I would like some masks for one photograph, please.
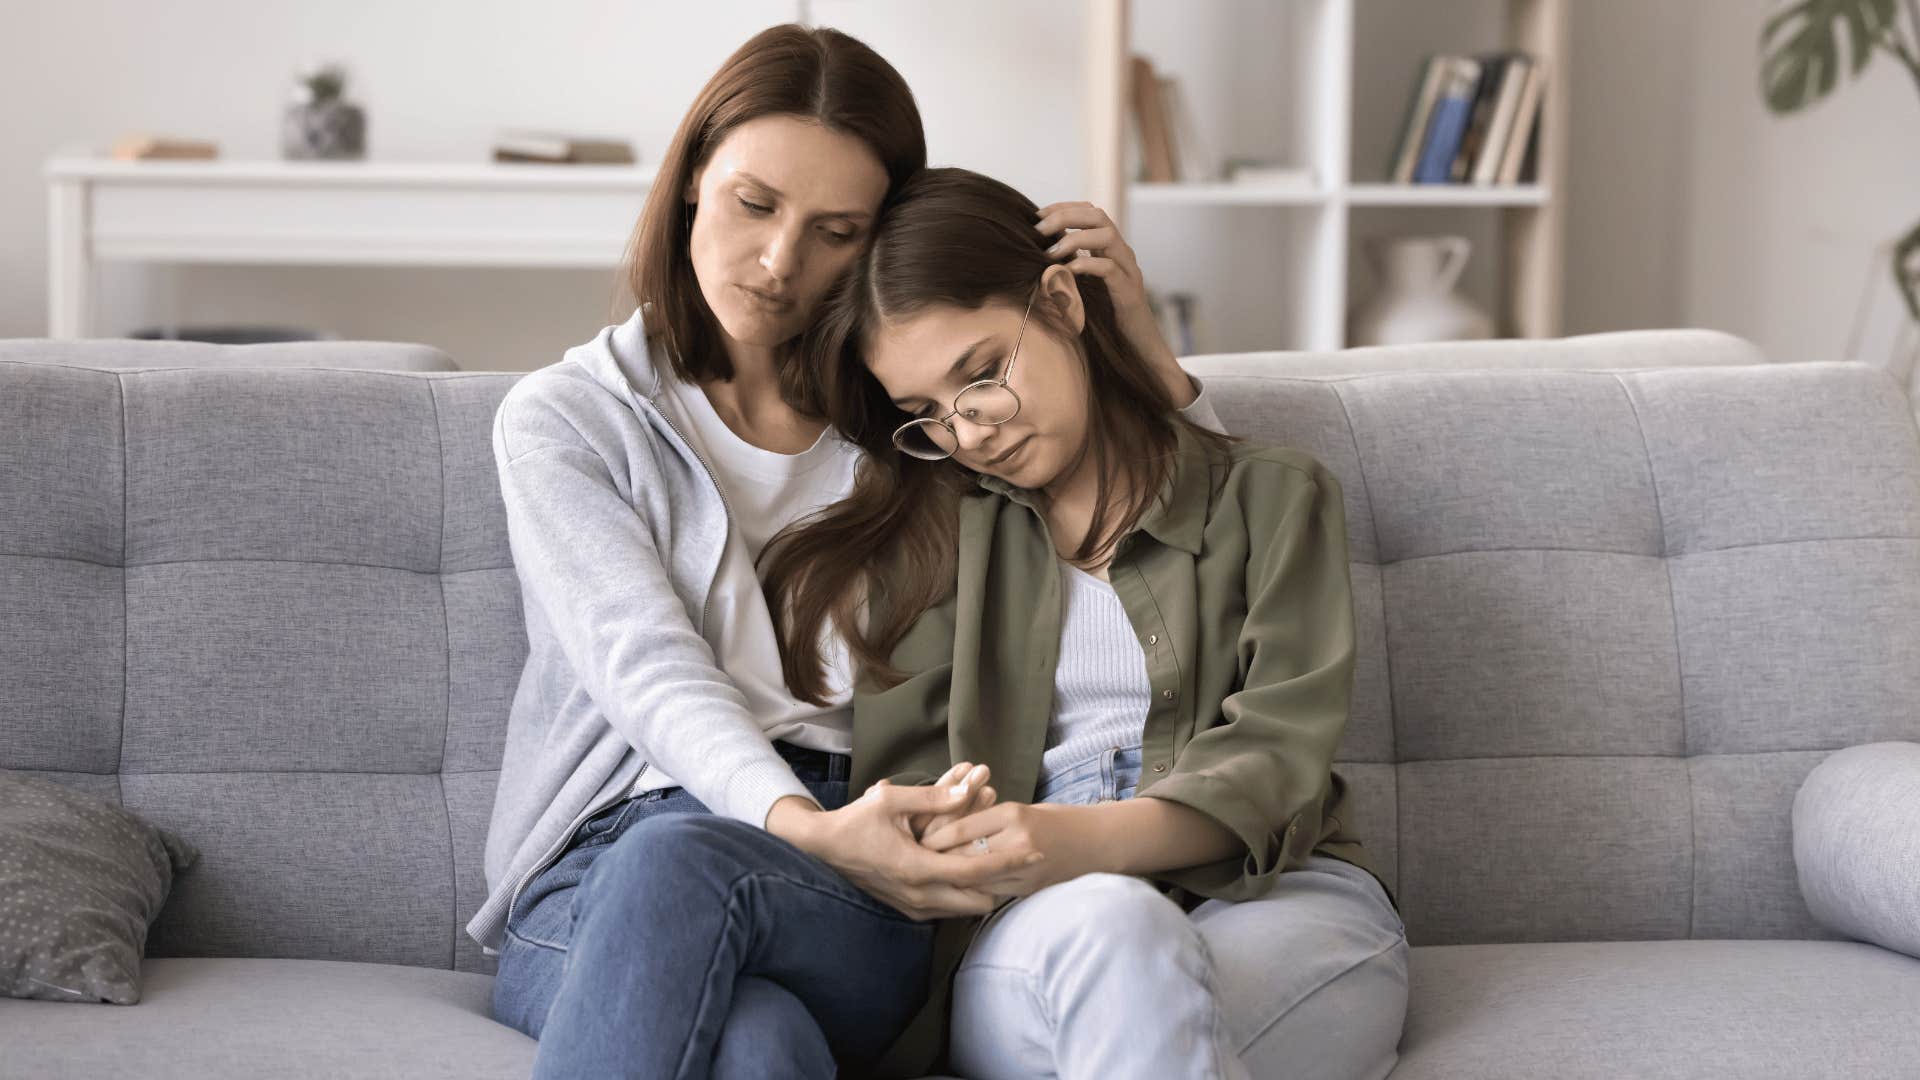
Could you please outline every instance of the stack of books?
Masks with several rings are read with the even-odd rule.
[[[1481,185],[1508,185],[1533,182],[1536,177],[1542,101],[1547,90],[1548,70],[1545,60],[1517,50],[1470,57],[1438,54],[1427,57],[1418,89],[1407,110],[1388,176],[1393,183],[1459,183]]]
[[[584,163],[593,164],[633,164],[636,158],[632,145],[623,140],[588,137],[541,131],[509,130],[499,132],[494,141],[493,161],[504,162]]]

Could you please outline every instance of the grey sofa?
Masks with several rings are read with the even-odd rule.
[[[1920,736],[1920,432],[1891,378],[1862,364],[1765,364],[1739,339],[1683,332],[1487,346],[1533,357],[1530,368],[1421,370],[1413,347],[1372,359],[1409,370],[1354,372],[1335,357],[1274,357],[1273,376],[1241,359],[1196,361],[1231,431],[1310,450],[1344,480],[1361,639],[1352,718],[1339,758],[1361,808],[1355,824],[1392,875],[1412,944],[1411,1001],[1396,1079],[1566,1077],[1920,1077],[1920,959],[1830,933],[1812,920],[1796,886],[1789,813],[1799,784],[1827,754],[1852,745]],[[152,927],[139,1006],[0,1000],[0,1075],[43,1077],[514,1077],[526,1075],[535,1044],[487,1016],[492,961],[461,930],[483,897],[482,843],[526,639],[489,447],[490,419],[517,374],[300,369],[94,368],[48,359],[0,364],[0,765],[93,791],[187,837],[203,850]],[[1649,349],[1691,366],[1639,368]]]

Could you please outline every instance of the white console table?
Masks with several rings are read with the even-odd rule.
[[[122,161],[97,156],[63,155],[48,160],[44,171],[49,193],[49,336],[57,338],[89,337],[93,320],[95,263],[104,260],[246,264],[385,265],[603,268],[619,264],[656,166],[262,161]]]

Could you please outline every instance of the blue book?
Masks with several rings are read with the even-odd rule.
[[[1459,149],[1471,115],[1475,88],[1479,74],[1479,63],[1468,59],[1456,59],[1435,105],[1413,177],[1415,183],[1449,183],[1452,162]]]

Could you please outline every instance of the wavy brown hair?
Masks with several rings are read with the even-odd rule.
[[[981,493],[976,474],[952,460],[926,461],[897,451],[891,433],[910,416],[893,404],[863,360],[873,333],[881,326],[943,305],[975,310],[997,300],[1020,308],[1049,265],[1048,238],[1033,228],[1038,207],[1012,187],[967,169],[926,169],[902,186],[882,209],[870,246],[831,290],[802,342],[808,403],[865,452],[850,497],[782,530],[762,553],[762,580],[778,632],[785,683],[800,700],[825,704],[822,635],[830,623],[845,637],[855,666],[869,685],[889,686],[906,677],[889,663],[892,651],[916,620],[955,589],[960,499]],[[1214,452],[1224,453],[1231,439],[1191,424],[1174,409],[1162,379],[1120,331],[1110,294],[1098,277],[1077,278],[1085,318],[1077,336],[1062,309],[1042,297],[1034,303],[1029,327],[1073,343],[1087,370],[1088,440],[1075,464],[1089,457],[1098,478],[1092,528],[1069,558],[1084,565],[1103,557],[1136,523],[1160,492],[1171,469],[1177,424],[1186,425]],[[869,623],[858,624],[863,596]]]
[[[682,196],[697,169],[738,125],[767,115],[790,115],[865,141],[885,168],[891,191],[926,164],[923,125],[910,89],[897,71],[867,45],[837,30],[783,24],[761,31],[737,49],[710,78],[684,116],[667,149],[627,245],[623,276],[633,301],[643,309],[647,334],[665,344],[672,371],[683,381],[733,378],[733,367],[723,344],[723,332],[700,291],[689,253],[690,217]],[[782,387],[791,394],[800,378],[790,361],[796,349],[791,344],[781,366]]]

